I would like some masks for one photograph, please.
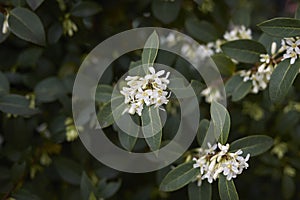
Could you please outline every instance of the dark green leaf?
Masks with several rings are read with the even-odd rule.
[[[60,39],[63,34],[63,29],[62,25],[58,22],[56,22],[50,26],[47,33],[48,42],[51,44],[57,43],[59,39]]]
[[[11,196],[14,198],[20,200],[40,200],[40,198],[36,195],[29,191],[24,189],[22,189],[16,192],[16,193]]]
[[[273,139],[271,137],[263,135],[251,135],[253,136],[248,136],[237,140],[231,143],[230,148],[231,153],[240,149],[243,151],[243,155],[245,156],[249,153],[251,157],[256,156],[265,152],[272,147],[273,143]]]
[[[155,17],[161,21],[166,24],[168,24],[174,21],[177,17],[179,13],[181,5],[181,0],[168,1],[154,0],[152,2],[152,11]]]
[[[45,45],[45,34],[44,30],[43,25],[40,19],[36,14],[29,10],[25,8],[17,7],[18,8],[14,8],[10,13],[10,16],[8,20],[9,26],[11,31],[20,38],[27,41],[37,44],[41,45]]]
[[[282,38],[299,36],[300,34],[300,20],[291,18],[274,18],[263,22],[259,24],[258,25],[262,31],[263,31],[268,34],[273,36]]]
[[[228,56],[240,62],[253,64],[259,61],[260,57],[260,54],[264,54],[267,52],[266,51],[265,47],[261,44],[253,40],[248,40],[244,39],[242,40],[238,40],[227,42],[221,46],[222,51]]]
[[[219,103],[215,101],[214,100],[211,104],[211,117],[214,125],[215,135],[220,138],[219,139],[220,143],[225,144],[227,141],[229,133],[230,127],[230,116],[227,110],[224,106]]]
[[[100,125],[103,128],[107,127],[113,124],[115,121],[116,120],[120,118],[123,112],[127,107],[127,106],[124,102],[124,96],[114,96],[111,100],[110,102],[105,103],[98,113],[98,117]],[[112,109],[113,106],[113,111]]]
[[[19,56],[18,59],[18,64],[22,66],[34,66],[36,65],[38,60],[42,54],[43,53],[43,49],[35,47],[31,48],[29,48],[23,51],[22,52]]]
[[[9,93],[10,87],[9,83],[5,75],[0,71],[0,97]]]
[[[25,117],[37,114],[39,111],[38,109],[34,109],[29,107],[30,103],[30,101],[23,96],[19,95],[15,95],[14,94],[10,95],[6,95],[0,98],[0,110],[3,112],[18,115],[25,116]]]
[[[26,0],[27,4],[29,5],[32,10],[36,10],[44,1],[45,0]]]
[[[185,27],[190,35],[195,38],[204,42],[208,42],[216,40],[218,37],[216,28],[213,25],[206,21],[200,21],[196,18],[192,17],[194,18],[188,18],[185,22]]]
[[[269,93],[271,101],[274,102],[278,103],[284,100],[284,99],[292,85],[295,79],[298,74],[300,67],[300,62],[298,59],[292,66],[289,62],[289,60],[285,60],[281,62],[280,62],[273,72],[271,76],[269,89]]]
[[[100,187],[98,193],[97,192],[98,196],[99,196],[106,199],[111,197],[118,191],[121,186],[121,181],[119,180],[120,181],[106,183],[106,182],[105,180],[105,184],[101,184],[99,185]]]
[[[200,172],[199,169],[193,167],[194,162],[192,161],[190,162],[181,164],[174,169],[169,172],[163,180],[160,185],[160,190],[168,192],[177,190],[183,187],[188,184],[195,179]]]
[[[75,6],[71,9],[71,13],[73,16],[82,17],[88,17],[96,14],[101,11],[101,8],[98,3],[90,1],[82,1],[75,4]]]
[[[209,127],[210,121],[206,119],[204,119],[200,121],[199,126],[197,133],[197,141],[200,147],[201,146],[202,146],[203,143],[207,133]]]
[[[211,200],[212,198],[212,185],[206,181],[202,181],[202,183],[200,187],[195,183],[190,183],[188,186],[188,194],[189,200]]]
[[[238,101],[242,99],[251,91],[252,87],[252,83],[251,81],[247,81],[245,82],[242,80],[243,81],[239,83],[234,90],[232,94],[232,101],[236,102],[237,101]]]
[[[237,85],[242,84],[243,80],[243,78],[238,74],[237,74],[233,76],[229,79],[228,80],[225,85],[225,89],[227,96],[231,96],[234,92],[237,87]]]
[[[226,76],[230,76],[234,73],[236,66],[234,62],[233,64],[233,61],[225,55],[223,54],[214,54],[212,57],[212,58],[219,70],[222,75]]]
[[[35,94],[38,101],[45,102],[51,102],[66,94],[66,89],[62,81],[56,77],[50,77],[43,80],[36,85],[34,89]]]
[[[233,180],[228,181],[224,175],[222,173],[219,177],[218,187],[219,189],[219,193],[221,200],[239,200],[239,197],[234,184]]]
[[[146,42],[141,56],[142,57],[142,61],[143,67],[145,72],[148,72],[148,67],[152,67],[157,55],[159,46],[159,39],[157,34],[155,30],[149,37]]]
[[[160,148],[162,136],[162,126],[160,117],[159,112],[159,108],[154,108],[154,106],[150,106],[143,109],[142,116],[141,115],[142,124],[142,128],[143,134],[145,138],[146,142],[151,150],[154,151],[158,150]]]
[[[282,192],[284,199],[292,199],[293,195],[294,196],[296,188],[295,185],[295,183],[292,177],[289,176],[284,174],[282,178]]]
[[[80,187],[81,195],[83,199],[84,200],[89,200],[90,194],[93,193],[94,189],[91,181],[85,172],[83,172],[81,178]]]
[[[111,100],[112,95],[113,91],[113,87],[108,85],[98,85],[97,90],[96,88],[95,100],[98,102],[107,102]]]
[[[77,163],[70,159],[62,157],[58,157],[58,158],[54,160],[54,165],[62,179],[67,182],[72,184],[79,185],[80,185],[81,179],[81,174],[82,170],[80,166]]]

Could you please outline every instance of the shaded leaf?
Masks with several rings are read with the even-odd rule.
[[[195,38],[204,42],[208,42],[216,40],[218,37],[216,28],[213,25],[206,21],[200,21],[196,18],[192,17],[193,18],[188,18],[185,22],[185,27],[190,35]]]
[[[282,192],[284,199],[292,199],[293,195],[294,196],[296,189],[295,183],[292,177],[289,176],[284,174],[282,177]]]
[[[81,174],[82,170],[80,166],[77,163],[70,159],[62,157],[58,157],[58,158],[54,160],[54,165],[57,170],[57,171],[63,180],[69,183],[77,185],[80,185],[81,181]]]
[[[44,1],[45,0],[26,0],[27,3],[32,10],[36,10]]]
[[[258,42],[251,40],[244,39],[242,40],[238,40],[227,42],[221,46],[222,51],[228,56],[240,62],[253,64],[259,61],[260,57],[260,54],[265,54],[266,50],[264,46]]]
[[[152,2],[152,11],[154,16],[165,24],[168,24],[174,21],[177,17],[179,13],[181,5],[181,0],[168,1],[154,0]]]
[[[88,17],[96,14],[101,11],[101,8],[99,4],[95,2],[87,1],[81,1],[74,5],[75,6],[71,9],[71,13],[73,16],[80,17]]]
[[[282,38],[299,36],[300,34],[300,20],[291,18],[274,18],[263,22],[259,24],[258,25],[261,30],[266,33],[273,36]]]
[[[251,157],[256,156],[265,152],[271,148],[273,144],[273,140],[271,137],[263,135],[251,135],[253,136],[248,136],[237,140],[231,143],[230,148],[231,153],[240,149],[243,151],[243,155],[245,156],[249,153]]]
[[[5,75],[0,71],[0,97],[9,93],[10,87],[9,83]]]
[[[237,101],[238,101],[242,99],[251,91],[252,87],[252,83],[251,81],[247,81],[245,82],[242,80],[243,81],[239,83],[234,90],[232,94],[232,101],[236,102]]]
[[[148,67],[152,67],[157,55],[159,46],[159,38],[155,30],[149,37],[146,42],[141,56],[142,57],[142,61],[143,67],[145,72],[148,72]]]
[[[292,66],[289,62],[289,60],[283,60],[285,61],[280,62],[276,68],[274,70],[271,76],[269,89],[269,93],[271,101],[274,102],[278,103],[284,100],[284,99],[292,85],[295,79],[298,74],[300,67],[300,62],[298,59]]]
[[[36,14],[29,10],[25,8],[18,7],[11,10],[10,15],[8,19],[9,26],[11,31],[17,36],[22,39],[33,43],[41,45],[45,45],[45,34],[43,25],[40,19]]]
[[[104,85],[100,84],[102,85],[98,85],[96,90],[95,99],[98,102],[107,102],[111,100],[113,91],[113,87],[109,85]]]
[[[162,136],[162,126],[160,117],[159,112],[159,108],[154,108],[154,106],[149,106],[145,108],[144,107],[141,118],[142,124],[142,128],[143,134],[145,138],[146,142],[151,150],[154,151],[158,150],[160,148]]]
[[[215,54],[211,57],[218,68],[221,74],[225,76],[230,76],[234,73],[236,66],[234,62],[233,64],[233,61],[225,55],[223,54]]]
[[[230,116],[227,110],[224,106],[219,103],[215,101],[212,101],[210,110],[211,114],[211,117],[214,125],[215,135],[219,137],[219,139],[220,143],[225,144],[227,141],[229,133],[230,127]]]
[[[211,200],[212,198],[212,185],[206,181],[202,181],[202,183],[200,187],[195,183],[190,183],[188,186],[188,194],[189,200]]]
[[[199,169],[193,167],[194,162],[193,161],[189,161],[191,162],[184,163],[178,166],[174,169],[169,172],[163,180],[160,185],[160,190],[168,192],[177,190],[185,186],[195,179],[200,172]]]
[[[228,181],[226,178],[222,173],[219,177],[218,185],[219,191],[219,193],[221,200],[237,200],[239,199],[238,194],[235,187],[233,180]]]
[[[197,133],[197,141],[199,145],[199,146],[203,146],[202,145],[204,141],[209,127],[210,121],[206,119],[204,119],[200,121],[199,126]]]
[[[104,181],[106,182],[98,185],[101,186],[98,189],[97,195],[101,197],[106,199],[111,197],[118,191],[121,186],[121,180],[119,180],[115,182],[111,182],[107,183],[105,179]]]
[[[86,172],[83,172],[81,177],[80,188],[81,195],[83,199],[84,200],[89,200],[90,194],[93,193],[94,189],[91,181],[87,175]]]

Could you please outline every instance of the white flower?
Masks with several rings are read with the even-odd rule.
[[[297,53],[294,51],[290,49],[289,48],[283,56],[283,59],[281,60],[290,59],[290,64],[294,64],[296,60],[298,57]]]
[[[8,18],[9,18],[9,14],[8,12],[5,16],[5,18],[3,22],[2,29],[2,33],[4,34],[8,33],[9,29]]]
[[[216,100],[216,101],[221,99],[221,94],[219,90],[218,89],[211,86],[208,87],[201,92],[201,95],[205,97],[205,101],[208,103],[210,103],[214,100]]]
[[[249,153],[245,158],[241,156],[243,152],[239,150],[235,152],[228,152],[229,148],[229,144],[223,145],[219,143],[212,145],[208,143],[208,149],[203,150],[202,148],[198,149],[199,153],[198,158],[193,158],[194,163],[192,168],[199,168],[200,173],[197,177],[198,182],[198,186],[201,186],[202,180],[207,179],[208,182],[211,183],[219,177],[219,174],[222,174],[226,176],[227,180],[230,180],[237,177],[237,175],[241,174],[243,170],[248,168],[249,166],[247,162],[250,157]],[[217,149],[218,146],[218,151]]]
[[[282,39],[281,44],[282,45],[280,49],[282,51],[286,51],[283,56],[282,60],[289,59],[290,59],[290,64],[294,64],[296,60],[300,54],[300,50],[299,46],[300,44],[300,40],[297,36],[297,38],[286,38]]]
[[[143,77],[137,76],[128,76],[124,79],[129,87],[123,87],[120,93],[125,96],[124,103],[129,105],[123,112],[123,114],[127,112],[132,115],[136,113],[140,116],[142,115],[142,111],[144,107],[144,105],[149,106],[154,105],[154,107],[158,107],[164,104],[168,104],[168,95],[169,93],[165,91],[169,82],[168,78],[171,73],[167,72],[165,77],[160,77],[165,73],[164,69],[157,72],[156,73],[154,67],[149,67],[149,73]]]
[[[245,29],[247,28],[243,25],[241,26],[234,26],[232,30],[228,32],[225,32],[224,36],[223,36],[225,40],[230,41],[241,39],[252,39],[252,33],[251,29]]]

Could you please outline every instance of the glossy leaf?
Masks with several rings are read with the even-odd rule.
[[[194,162],[192,161],[190,162],[181,164],[174,169],[169,172],[163,180],[160,185],[160,190],[168,192],[174,191],[179,189],[185,186],[195,179],[198,174],[200,173],[199,169],[193,167]]]
[[[234,73],[236,66],[231,59],[226,56],[227,55],[221,54],[214,54],[212,57],[212,58],[219,70],[222,75],[226,76],[230,76]]]
[[[36,97],[37,100],[43,102],[51,102],[66,94],[66,89],[64,85],[61,80],[56,77],[50,77],[45,79],[40,82],[35,86],[34,90]]]
[[[32,10],[36,10],[44,1],[45,0],[26,0],[27,4],[29,5]]]
[[[146,42],[144,46],[144,47],[141,57],[142,55],[142,61],[143,67],[145,72],[148,72],[148,67],[154,66],[153,65],[153,64],[156,58],[158,52],[159,44],[159,39],[157,34],[155,30],[149,37]]]
[[[224,175],[222,173],[219,177],[218,185],[219,191],[219,193],[221,200],[239,200],[239,197],[234,184],[233,180],[228,181]]]
[[[204,119],[200,121],[199,126],[197,133],[197,141],[199,146],[203,146],[202,145],[205,139],[205,137],[207,133],[209,127],[210,121],[206,119]]]
[[[221,104],[215,101],[214,100],[211,104],[211,116],[214,126],[215,134],[218,138],[219,136],[219,141],[223,144],[225,144],[227,141],[229,133],[230,127],[230,116],[226,108]]]
[[[238,40],[227,42],[221,46],[222,51],[228,56],[240,62],[253,64],[259,61],[260,57],[260,54],[264,54],[267,52],[266,51],[265,47],[261,44],[253,40],[248,40],[244,39],[242,40]]]
[[[299,19],[287,18],[274,18],[263,22],[259,24],[258,25],[261,30],[266,33],[273,36],[282,38],[299,36],[300,34],[300,21]]]
[[[188,194],[189,200],[211,200],[212,198],[212,185],[206,181],[202,181],[202,182],[201,186],[196,186],[198,185],[194,182],[190,183],[188,186]]]
[[[181,6],[181,0],[168,1],[154,0],[152,2],[152,11],[154,16],[165,24],[168,24],[174,21],[177,17],[179,13]]]
[[[113,124],[115,121],[116,120],[121,117],[122,114],[127,107],[127,106],[124,102],[124,96],[120,95],[121,96],[115,96],[108,102],[103,105],[100,110],[98,114],[98,119],[101,127],[104,128],[105,128]],[[113,107],[113,111],[112,109],[112,105],[114,105]]]
[[[111,100],[113,91],[113,87],[108,85],[104,85],[101,84],[100,86],[99,84],[96,90],[95,99],[97,102],[107,102]]]
[[[29,107],[30,103],[30,101],[23,96],[19,95],[12,94],[10,95],[6,95],[0,98],[0,111],[7,113],[18,115],[25,116],[25,117],[37,114],[39,111],[38,109],[34,109]]]
[[[80,17],[88,17],[96,14],[101,11],[101,8],[99,4],[95,2],[89,1],[81,1],[74,5],[75,6],[71,9],[71,13],[73,16]]]
[[[284,99],[292,85],[295,79],[298,74],[300,67],[300,62],[298,59],[292,66],[289,62],[289,60],[285,60],[281,62],[280,62],[273,72],[271,76],[270,82],[269,91],[270,98],[272,102],[278,103],[284,100]]]
[[[243,151],[243,155],[245,156],[249,153],[251,157],[256,156],[265,152],[271,148],[273,144],[273,140],[271,137],[263,135],[251,135],[253,136],[248,136],[237,140],[231,143],[230,148],[231,153],[240,149]]]
[[[185,27],[190,35],[195,38],[204,42],[208,42],[216,40],[218,37],[216,28],[213,25],[206,21],[200,21],[196,18],[188,18],[185,22]]]
[[[142,128],[143,134],[145,138],[146,142],[151,150],[151,151],[155,151],[159,149],[161,144],[162,134],[162,126],[160,117],[159,112],[159,108],[154,108],[154,106],[149,106],[151,107],[144,107],[141,118],[142,122]]]
[[[10,13],[10,17],[8,19],[9,26],[11,31],[17,36],[22,39],[33,43],[41,45],[45,45],[45,33],[43,25],[40,19],[36,14],[29,10],[25,8],[18,7],[13,9]]]

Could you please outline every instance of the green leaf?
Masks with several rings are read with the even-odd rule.
[[[237,74],[233,76],[229,79],[227,81],[225,84],[225,89],[227,96],[231,96],[234,92],[237,87],[237,85],[241,84],[242,81],[243,83],[243,78],[238,74]]]
[[[221,74],[225,76],[229,76],[233,75],[234,72],[236,68],[236,66],[230,58],[225,55],[220,53],[221,54],[215,54],[211,57],[218,68]]]
[[[219,177],[218,187],[219,189],[219,193],[221,200],[239,200],[239,197],[234,184],[233,180],[228,181],[224,175],[222,173]]]
[[[140,129],[133,126],[135,124],[140,125],[140,118],[136,115],[134,115],[131,117],[132,121],[127,122],[128,126],[125,133],[122,129],[119,129],[118,132],[118,137],[121,144],[126,150],[131,151],[134,147],[138,138],[137,137],[140,131]],[[128,131],[130,134],[130,135],[127,133]]]
[[[11,31],[17,36],[22,39],[33,43],[41,45],[45,45],[45,34],[44,30],[43,25],[40,19],[36,14],[29,10],[25,8],[18,7],[11,10],[10,15],[8,19],[9,26]]]
[[[40,111],[37,109],[33,109],[29,107],[30,103],[30,101],[23,96],[19,95],[12,94],[10,95],[6,95],[0,98],[0,111],[7,113],[24,116],[25,117],[37,114]]]
[[[216,28],[210,23],[206,21],[199,21],[197,18],[193,17],[192,18],[188,18],[185,22],[185,27],[188,33],[193,37],[204,42],[206,42],[215,41],[218,37]]]
[[[241,6],[237,7],[234,13],[232,18],[233,24],[238,25],[244,25],[245,27],[249,27],[251,19],[251,6],[247,5],[247,2],[243,2],[243,4]]]
[[[14,195],[13,193],[12,197],[19,200],[40,200],[40,198],[38,196],[34,194],[30,191],[23,189],[18,190]]]
[[[188,186],[188,194],[189,200],[211,200],[212,198],[212,185],[206,181],[202,181],[202,183],[200,187],[195,183],[190,183]]]
[[[161,21],[165,24],[168,24],[174,21],[177,17],[179,13],[181,6],[181,0],[168,1],[154,0],[152,2],[152,10],[153,14],[157,19]]]
[[[224,106],[219,103],[215,101],[214,100],[211,104],[210,113],[211,111],[211,116],[214,126],[215,133],[218,137],[219,135],[219,141],[223,144],[225,144],[227,141],[229,133],[230,127],[230,116],[227,110]]]
[[[0,71],[0,97],[9,93],[10,87],[9,83],[5,75]]]
[[[113,182],[111,182],[107,183],[105,179],[104,182],[106,183],[100,183],[99,186],[97,194],[97,196],[102,197],[99,199],[103,198],[106,199],[111,197],[119,190],[121,186],[121,182],[120,180]]]
[[[23,51],[19,54],[18,60],[18,64],[22,66],[34,66],[36,65],[38,60],[42,54],[43,53],[43,49],[42,48],[32,47],[34,48],[29,48]]]
[[[244,82],[242,79],[242,83],[241,81],[237,86],[236,84],[236,87],[232,94],[232,101],[236,102],[237,101],[241,100],[242,99],[251,91],[252,87],[252,83],[253,82],[249,81]]]
[[[204,119],[200,121],[199,126],[197,133],[197,141],[200,147],[201,146],[202,146],[203,143],[209,127],[210,121],[206,119]]]
[[[99,4],[95,2],[87,1],[81,1],[74,5],[75,6],[71,9],[71,13],[73,16],[80,17],[88,17],[96,14],[101,11],[101,8]]]
[[[163,180],[160,185],[160,190],[167,192],[169,192],[177,190],[183,187],[188,184],[195,179],[200,172],[199,169],[193,168],[194,161],[191,161],[190,162],[184,163],[178,166],[174,169],[169,172]]]
[[[260,54],[265,54],[266,50],[264,46],[258,42],[251,40],[244,39],[242,40],[238,40],[227,42],[221,46],[222,51],[228,56],[240,62],[254,64],[259,61],[260,57]]]
[[[124,102],[124,96],[120,95],[112,98],[111,101],[108,102],[103,105],[100,110],[98,114],[98,117],[100,125],[103,128],[105,128],[113,124],[115,121],[116,120],[120,118],[123,112],[127,107],[127,106]],[[112,108],[112,104],[113,106],[113,111]]]
[[[255,135],[251,136],[248,136],[237,140],[231,143],[230,148],[231,153],[240,149],[243,151],[243,155],[245,156],[249,153],[251,157],[256,156],[265,152],[272,147],[273,143],[273,139],[271,137],[263,135]]]
[[[113,87],[109,85],[98,85],[96,90],[95,99],[98,102],[107,102],[111,100],[113,91]]]
[[[143,67],[145,72],[148,72],[148,67],[152,67],[157,55],[159,46],[159,38],[155,30],[149,37],[146,42],[141,56],[142,57],[142,61]]]
[[[92,183],[88,176],[87,176],[86,172],[83,172],[81,177],[80,188],[81,195],[83,199],[84,200],[89,200],[90,194],[94,192],[94,188]]]
[[[206,85],[202,83],[199,81],[195,80],[191,80],[191,84],[190,84],[194,91],[197,97],[198,101],[200,101],[202,97],[201,92],[204,88],[205,90]]]
[[[155,151],[159,149],[161,144],[162,134],[162,126],[160,117],[159,112],[159,108],[154,108],[154,106],[149,106],[145,108],[144,107],[141,118],[142,122],[142,128],[143,134],[145,138],[146,142],[151,150],[151,151]]]
[[[63,180],[69,183],[76,185],[80,185],[81,181],[81,174],[82,170],[79,164],[72,160],[68,158],[65,158],[60,156],[54,160],[54,165],[57,171]]]
[[[36,97],[37,100],[43,102],[51,102],[56,100],[60,97],[66,94],[66,89],[62,81],[56,77],[50,77],[45,79],[40,82],[35,86],[34,90]]]
[[[142,64],[142,61],[140,60],[136,61],[131,61],[130,63],[129,72],[128,70],[128,75],[133,76],[144,76],[145,74]]]
[[[261,30],[266,33],[272,36],[283,38],[290,37],[295,37],[300,35],[300,20],[291,18],[275,18],[263,22],[259,24],[258,25]]]
[[[47,34],[48,43],[52,44],[56,43],[60,39],[63,34],[63,28],[61,24],[62,23],[56,22],[52,24],[49,28]]]
[[[26,0],[27,3],[32,10],[36,10],[44,1],[45,0]]]
[[[298,59],[292,66],[289,61],[290,60],[285,60],[281,62],[280,62],[274,70],[271,76],[269,88],[269,92],[270,98],[272,102],[279,103],[284,100],[284,99],[292,85],[298,74],[300,67],[300,62]]]

